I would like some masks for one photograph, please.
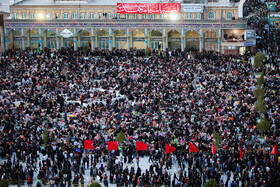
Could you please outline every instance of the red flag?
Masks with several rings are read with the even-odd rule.
[[[240,145],[239,147],[239,151],[240,159],[243,158],[244,155],[242,151]]]
[[[271,153],[271,154],[275,155],[273,154],[278,154],[278,150],[276,145],[275,145],[272,150]]]
[[[189,152],[196,152],[200,150],[196,147],[190,142],[189,143]]]
[[[147,150],[148,146],[147,144],[142,142],[136,141],[136,150],[138,151],[143,150]]]
[[[166,153],[171,153],[176,150],[176,148],[172,146],[171,146],[168,144],[166,144]]]
[[[117,151],[118,149],[118,143],[114,141],[107,141],[108,149],[109,150],[113,150]]]
[[[213,142],[212,149],[212,154],[215,154],[216,152],[215,146]]]
[[[93,143],[93,141],[89,140],[84,140],[84,149],[94,149],[94,146],[92,145]]]

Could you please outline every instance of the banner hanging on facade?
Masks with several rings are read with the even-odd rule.
[[[197,4],[199,5],[191,4],[182,4],[181,7],[181,12],[184,13],[203,13],[203,5]]]
[[[117,3],[117,13],[136,14],[161,14],[176,13],[180,13],[181,8],[180,3]]]

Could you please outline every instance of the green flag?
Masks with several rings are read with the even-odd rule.
[[[38,41],[37,50],[37,54],[40,50],[40,45]]]

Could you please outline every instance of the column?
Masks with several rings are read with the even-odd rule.
[[[203,37],[200,37],[199,40],[200,44],[199,42],[199,51],[202,52],[203,50]]]
[[[145,35],[145,49],[149,48],[148,47],[148,35]]]
[[[75,36],[74,39],[74,49],[76,52],[77,48],[77,36]]]
[[[11,40],[12,48],[13,50],[15,46],[14,43],[14,31],[12,31],[11,34]]]
[[[30,47],[31,47],[30,38],[30,29],[27,33],[27,46]]]
[[[82,35],[82,31],[79,31],[77,35],[77,38],[76,39],[79,45],[78,46],[80,49],[82,46],[82,40],[81,39]],[[75,39],[74,38],[74,40],[75,40]],[[74,43],[75,43],[75,42],[74,41]]]
[[[40,50],[43,50],[43,37],[41,35],[39,38]]]
[[[133,32],[131,32],[130,37],[130,48],[134,49],[133,48],[134,46],[133,41],[134,43],[133,38]],[[129,48],[129,50],[130,50],[130,49]]]
[[[22,36],[22,48],[24,51],[25,47],[25,41],[24,37],[26,36]]]
[[[8,51],[8,37],[7,35],[5,38],[6,39],[7,39],[6,41],[5,39],[5,50],[6,48]]]
[[[2,25],[0,29],[0,33],[1,39],[0,37],[1,42],[1,46],[2,52],[1,50],[2,53],[5,52],[5,45],[4,32],[4,28]]]
[[[113,29],[109,28],[109,50],[112,51],[112,45],[113,41],[112,40],[112,30]]]
[[[130,35],[128,35],[127,38],[127,51],[131,50],[130,49]]]
[[[221,37],[222,31],[220,28],[218,31],[218,51],[220,54],[221,50]]]
[[[184,50],[185,46],[184,48],[185,41],[185,37],[183,37],[185,36],[181,37],[181,51],[185,51]]]
[[[59,49],[60,47],[59,43],[59,39],[60,39],[58,35],[56,38],[56,49]]]
[[[163,36],[163,43],[162,50],[165,51],[166,51],[166,36]]]
[[[98,47],[98,30],[95,35],[95,44],[97,45],[95,45],[97,49]]]
[[[163,29],[163,33],[162,35],[163,39],[162,37],[163,44],[162,49],[164,51],[166,51],[166,29]]]
[[[92,36],[91,38],[92,50],[96,49],[95,48],[95,39],[94,41],[95,36]]]
[[[44,47],[47,47],[47,36],[48,32],[47,34],[48,30],[46,30],[44,34]]]
[[[200,29],[199,34],[199,43],[200,41],[199,46],[199,51],[202,52],[203,50],[203,31],[204,30]]]

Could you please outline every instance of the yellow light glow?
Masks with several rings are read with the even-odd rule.
[[[38,19],[43,19],[43,14],[41,13],[38,14]]]
[[[176,20],[178,17],[176,13],[171,13],[170,16],[171,21],[172,20]]]
[[[232,32],[235,34],[238,32],[235,30]]]

